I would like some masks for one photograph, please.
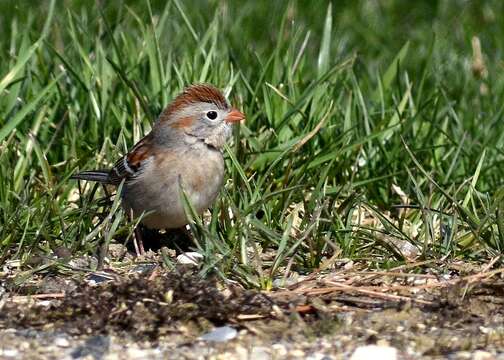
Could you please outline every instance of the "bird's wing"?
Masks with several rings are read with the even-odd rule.
[[[153,144],[151,133],[142,139],[126,154],[119,159],[109,173],[110,182],[117,185],[124,179],[128,180],[133,178],[139,174],[145,161],[151,156]]]

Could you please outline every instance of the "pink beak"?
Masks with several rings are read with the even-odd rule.
[[[233,107],[227,116],[226,115],[225,121],[229,123],[243,122],[245,119],[245,115],[241,112],[238,110],[234,108]]]

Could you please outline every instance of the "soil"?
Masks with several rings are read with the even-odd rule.
[[[459,264],[429,264],[422,273],[409,273],[406,267],[387,272],[361,272],[357,265],[316,273],[269,292],[246,290],[234,283],[200,278],[194,268],[180,267],[168,271],[162,267],[159,260],[152,259],[142,263],[134,262],[128,267],[93,273],[42,273],[20,283],[20,272],[4,270],[0,275],[0,358],[53,359],[70,358],[103,359],[163,358],[204,359],[269,359],[292,358],[330,359],[349,358],[359,346],[372,344],[396,348],[400,358],[474,358],[483,359],[504,358],[504,282],[501,269],[473,268]],[[237,330],[236,335],[204,342],[201,337],[217,327]]]

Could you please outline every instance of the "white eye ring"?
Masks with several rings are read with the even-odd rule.
[[[206,116],[209,120],[214,121],[218,118],[218,114],[217,111],[211,110],[206,113]]]

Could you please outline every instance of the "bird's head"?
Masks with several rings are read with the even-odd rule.
[[[185,135],[196,138],[203,141],[207,144],[220,150],[231,134],[231,126],[236,123],[241,122],[245,120],[245,115],[237,109],[231,107],[221,91],[211,85],[205,84],[196,84],[188,87],[179,95],[175,98],[171,104],[164,110],[155,126],[161,127],[161,132],[165,134],[178,136]]]

